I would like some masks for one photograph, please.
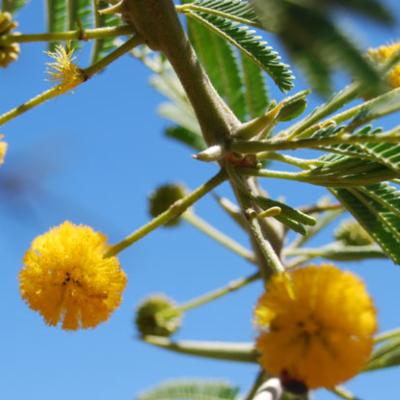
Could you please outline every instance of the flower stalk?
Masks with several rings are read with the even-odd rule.
[[[232,281],[224,287],[211,292],[191,300],[187,302],[182,304],[177,307],[178,311],[185,312],[201,306],[238,290],[259,279],[261,274],[255,273],[248,277],[239,279]]]
[[[130,35],[134,33],[130,26],[120,26],[116,27],[105,27],[92,29],[78,30],[72,30],[61,32],[55,32],[31,34],[12,33],[7,35],[0,36],[0,46],[5,44],[18,43],[47,42],[81,40],[83,41],[116,37],[124,35]]]
[[[147,343],[171,351],[183,354],[194,355],[200,357],[231,361],[256,363],[258,356],[253,343],[237,343],[221,342],[199,341],[173,341],[166,338],[155,336],[146,336],[142,339]]]
[[[255,257],[253,253],[247,249],[242,245],[230,237],[220,231],[198,216],[192,211],[186,211],[182,216],[182,218],[193,226],[213,239],[222,245],[246,260],[252,263],[255,263]]]
[[[63,85],[60,84],[45,91],[24,103],[5,113],[0,116],[0,126],[18,117],[24,113],[49,100],[56,97],[65,92]],[[94,75],[102,70],[118,58],[128,52],[133,48],[143,43],[141,38],[138,36],[134,36],[121,46],[99,61],[86,69],[82,69],[81,72],[85,78],[82,82],[86,81]]]
[[[188,195],[174,203],[171,207],[164,212],[160,214],[149,222],[138,229],[118,243],[112,246],[105,255],[105,257],[110,257],[115,255],[130,246],[150,233],[157,228],[165,224],[171,220],[179,216],[187,210],[188,208],[205,195],[220,185],[226,178],[224,171],[220,171],[215,176],[205,183],[200,186]]]

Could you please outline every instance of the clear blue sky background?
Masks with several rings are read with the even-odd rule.
[[[0,397],[8,400],[133,399],[135,394],[169,378],[223,378],[245,390],[250,386],[257,370],[257,365],[238,364],[187,357],[152,348],[138,341],[132,322],[134,306],[149,293],[164,292],[179,301],[184,301],[225,284],[230,280],[251,274],[254,268],[189,226],[155,232],[121,254],[121,262],[129,277],[123,304],[108,322],[91,331],[67,332],[46,326],[39,315],[29,310],[20,298],[17,278],[23,255],[33,238],[65,220],[87,224],[108,234],[111,242],[115,242],[148,220],[146,198],[155,186],[166,181],[178,180],[193,188],[215,173],[216,167],[194,161],[187,149],[164,139],[161,132],[167,123],[159,118],[155,111],[162,99],[148,84],[149,72],[137,61],[125,56],[104,72],[77,89],[73,95],[65,95],[32,111],[2,127],[10,146],[6,162],[0,172]],[[255,335],[251,322],[254,303],[261,292],[261,285],[257,283],[187,315],[178,338],[189,339],[251,341]],[[23,45],[19,62],[0,72],[0,112],[6,111],[49,87],[45,79],[45,45]],[[381,331],[400,326],[400,302],[399,295],[400,269],[389,262],[375,261],[342,266],[355,270],[365,279],[378,307]],[[361,376],[347,385],[363,399],[370,400],[386,398],[398,392],[398,368]],[[356,27],[346,15],[342,23],[365,47],[374,46],[399,38],[399,29],[383,29],[358,18]],[[284,195],[291,205],[302,205],[325,193],[321,188],[268,180],[268,188],[273,196]],[[245,244],[246,239],[209,198],[200,202],[196,211]],[[42,1],[33,1],[18,16],[21,32],[43,32],[45,27]],[[393,11],[400,18],[399,0],[387,0]],[[324,391],[316,393],[316,399],[328,400],[334,397]],[[332,235],[327,231],[314,244],[328,242]],[[88,65],[85,51],[77,62],[82,66]],[[232,196],[226,188],[221,192]]]

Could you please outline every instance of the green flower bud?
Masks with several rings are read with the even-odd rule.
[[[282,107],[278,115],[277,119],[280,121],[289,121],[297,117],[303,113],[306,108],[307,104],[307,101],[305,97],[303,97],[290,102],[289,102]]]
[[[181,323],[182,313],[176,308],[176,304],[170,299],[163,295],[152,295],[142,302],[137,309],[135,320],[137,328],[142,336],[152,335],[159,336],[168,337],[175,333],[180,327]]]
[[[186,193],[186,189],[183,185],[177,184],[166,184],[159,187],[150,195],[149,200],[149,213],[153,218],[165,211],[177,201],[185,197]],[[164,225],[169,227],[176,226],[180,221],[179,217],[173,219]]]
[[[349,246],[358,246],[369,245],[374,243],[373,239],[358,222],[352,219],[349,219],[342,222],[341,224],[335,232],[335,238],[340,241]]]
[[[2,44],[0,43],[0,67],[6,68],[11,62],[16,61],[18,57],[20,52],[20,48],[19,44],[15,43],[6,43]],[[13,21],[10,13],[6,12],[0,12],[0,40],[2,36],[6,35],[13,29],[18,25]]]

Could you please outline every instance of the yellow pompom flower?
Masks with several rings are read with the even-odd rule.
[[[30,308],[40,313],[48,325],[57,325],[61,320],[63,329],[74,330],[81,328],[92,328],[109,318],[111,314],[120,304],[127,279],[116,257],[103,257],[108,248],[106,237],[87,226],[73,224],[67,221],[62,224],[35,238],[24,258],[24,266],[19,275],[21,295]]]
[[[0,164],[1,165],[3,164],[5,155],[7,150],[8,144],[2,141],[1,140],[3,137],[3,135],[0,135]]]
[[[371,354],[373,343],[373,335],[377,330],[376,311],[362,281],[352,273],[343,271],[332,265],[310,266],[293,271],[289,275],[291,282],[291,291],[287,289],[287,276],[276,275],[267,284],[266,291],[259,300],[255,312],[255,320],[261,331],[256,346],[260,354],[260,364],[270,373],[297,382],[303,383],[309,389],[324,387],[330,388],[353,377],[362,369]]]
[[[74,49],[72,48],[67,48],[67,49],[60,45],[55,47],[55,52],[47,52],[45,53],[56,61],[48,63],[48,73],[51,80],[58,82],[60,91],[63,93],[74,88],[85,80],[84,72],[73,62],[76,57],[73,57]]]
[[[400,51],[400,42],[396,42],[389,45],[381,46],[377,48],[368,50],[368,54],[372,61],[379,65],[383,65],[387,61],[396,53]],[[392,69],[388,75],[388,79],[389,85],[393,88],[400,87],[400,65],[397,65]]]

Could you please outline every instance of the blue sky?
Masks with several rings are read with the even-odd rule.
[[[122,253],[120,260],[130,279],[122,305],[109,321],[94,330],[69,332],[46,326],[39,315],[29,310],[19,297],[17,276],[22,264],[21,260],[33,237],[66,220],[87,224],[106,233],[112,243],[117,241],[148,220],[146,198],[156,185],[168,181],[179,181],[194,189],[216,171],[216,167],[194,161],[187,149],[165,139],[161,133],[168,124],[157,116],[156,109],[162,99],[148,84],[149,73],[138,61],[125,57],[75,91],[45,104],[2,127],[10,146],[6,162],[0,171],[0,185],[18,189],[19,196],[7,197],[8,190],[0,189],[0,294],[0,313],[2,320],[0,331],[0,396],[9,400],[29,398],[33,400],[96,399],[133,399],[135,394],[169,378],[223,378],[246,390],[251,384],[257,370],[255,365],[237,364],[186,357],[150,347],[137,340],[133,324],[134,308],[147,294],[164,292],[178,301],[185,301],[253,271],[253,267],[187,225],[155,232]],[[256,336],[251,323],[253,305],[261,292],[261,285],[257,283],[188,314],[177,338],[188,339],[250,341]],[[45,74],[45,44],[23,45],[20,60],[0,73],[0,113],[23,102],[49,87]],[[400,326],[398,285],[400,269],[389,262],[374,261],[342,266],[355,270],[365,279],[378,307],[381,331]],[[383,398],[397,392],[398,368],[361,376],[347,385],[364,400]],[[399,38],[399,28],[390,30],[377,27],[362,19],[354,26],[346,16],[342,24],[367,46],[374,46]],[[325,193],[321,188],[270,180],[267,188],[274,197],[284,194],[290,205],[304,204]],[[196,212],[245,244],[247,240],[234,224],[222,214],[211,198],[198,203]],[[42,2],[32,1],[18,16],[20,31],[28,33],[45,31]],[[328,229],[313,244],[328,242],[332,236]],[[386,1],[399,18],[400,12],[397,0]],[[87,65],[87,51],[82,51],[77,60],[82,67]],[[22,178],[22,188],[8,178],[17,174]],[[315,395],[320,400],[333,399],[324,390]],[[225,186],[220,192],[232,196]]]

